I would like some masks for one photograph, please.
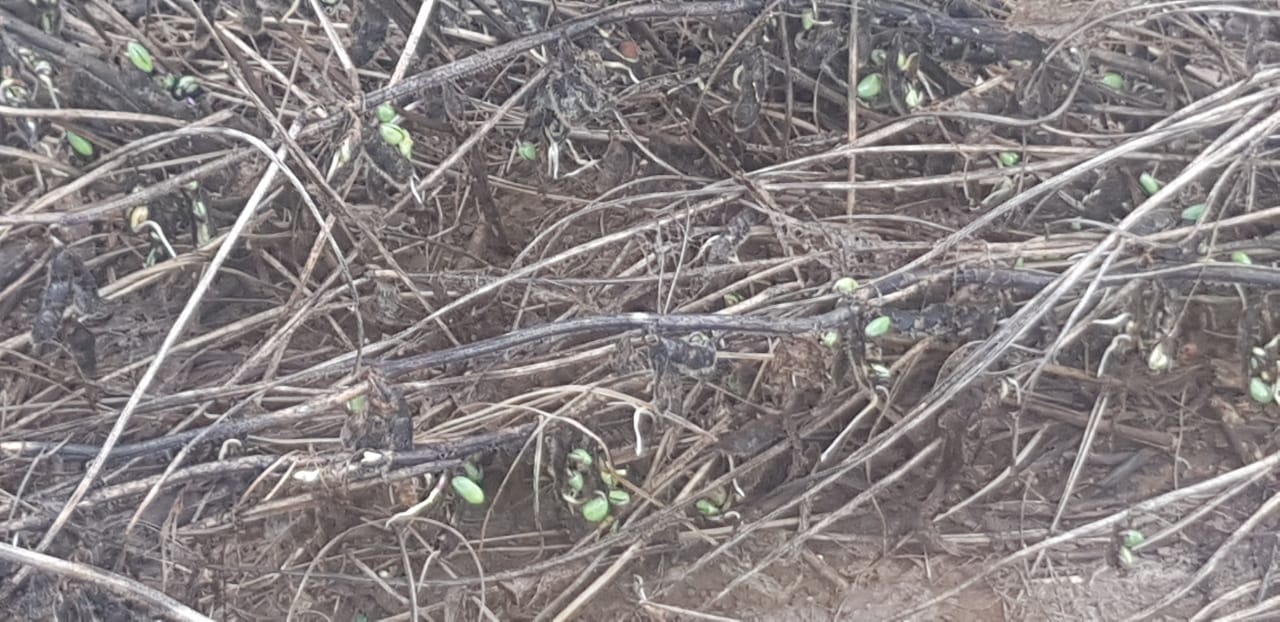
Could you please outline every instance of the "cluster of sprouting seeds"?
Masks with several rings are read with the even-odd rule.
[[[379,132],[384,142],[393,147],[407,160],[412,160],[414,141],[410,133],[400,125],[402,118],[391,104],[381,104],[376,111],[379,122]]]
[[[128,214],[130,230],[138,234],[147,233],[150,246],[145,262],[147,268],[166,258],[175,258],[177,254],[170,242],[161,220],[169,221],[174,220],[186,221],[190,223],[193,244],[199,247],[208,244],[216,234],[216,229],[210,217],[208,209],[208,195],[198,180],[194,180],[183,187],[183,194],[187,207],[187,214],[172,215],[156,213],[149,205],[139,205],[130,209]]]
[[[567,456],[561,496],[570,505],[577,507],[584,520],[594,524],[612,520],[612,513],[614,509],[626,506],[631,503],[631,495],[619,485],[626,474],[626,469],[618,469],[604,462],[598,464],[591,452],[582,448],[574,448]],[[592,473],[593,467],[598,474],[601,487],[588,493],[588,476]]]
[[[131,62],[137,69],[158,80],[159,85],[175,99],[180,100],[193,100],[201,94],[203,90],[197,78],[189,75],[180,76],[170,73],[159,74],[153,56],[145,46],[136,41],[130,41],[126,47],[126,54]]]
[[[57,91],[53,82],[54,66],[47,60],[39,58],[28,48],[18,48],[15,53],[36,79],[36,84],[30,84],[19,76],[18,68],[9,66],[0,68],[0,104],[16,107],[26,107],[31,105],[42,88],[47,90],[50,103],[56,108],[60,108]],[[91,158],[94,154],[94,146],[90,141],[70,130],[64,129],[65,139],[74,152],[85,158]],[[41,138],[40,127],[36,120],[28,117],[19,122],[18,126],[28,144],[34,148]]]
[[[1280,351],[1280,335],[1276,335],[1262,347],[1252,347],[1249,362],[1249,368],[1251,376],[1249,382],[1249,392],[1252,399],[1263,404],[1280,403],[1280,361],[1277,356]]]

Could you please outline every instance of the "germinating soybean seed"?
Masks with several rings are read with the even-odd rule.
[[[882,315],[874,319],[868,323],[865,329],[865,336],[874,338],[882,336],[888,333],[892,326],[892,320],[887,316]]]
[[[597,495],[585,503],[581,508],[581,512],[585,520],[592,523],[597,523],[603,520],[609,513],[609,501],[602,495]]]
[[[485,495],[482,488],[474,481],[463,475],[457,475],[452,478],[451,483],[454,490],[459,496],[472,505],[479,505],[484,503],[485,499]]]

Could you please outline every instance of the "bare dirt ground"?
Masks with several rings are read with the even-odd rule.
[[[521,0],[0,1],[0,608],[23,620],[1280,620],[1275,578],[1280,355],[1277,130],[1280,126],[1280,3],[959,0],[538,2]]]

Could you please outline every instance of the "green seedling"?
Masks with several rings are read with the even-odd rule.
[[[150,74],[154,73],[155,69],[154,60],[148,49],[140,43],[136,41],[131,41],[127,44],[126,53],[129,59],[134,66],[145,73]]]
[[[1111,89],[1119,91],[1123,90],[1125,86],[1125,79],[1121,74],[1113,72],[1106,72],[1100,80],[1101,84]]]
[[[519,144],[518,149],[518,153],[521,158],[526,161],[536,161],[538,157],[537,144],[532,142],[524,141]]]
[[[594,462],[592,455],[586,449],[580,448],[575,448],[567,456],[568,460],[577,464],[582,468],[589,468]]]
[[[833,287],[834,291],[842,295],[852,295],[858,286],[858,282],[854,279],[850,277],[842,277],[836,281]]]
[[[873,73],[863,78],[858,84],[856,88],[857,96],[865,101],[873,100],[880,95],[883,87],[883,77],[878,73]]]
[[[68,143],[76,153],[84,157],[92,157],[94,153],[94,147],[92,143],[83,137],[71,131],[67,130],[65,136]]]
[[[1166,351],[1163,341],[1155,345],[1149,354],[1147,361],[1148,367],[1151,371],[1160,372],[1169,369],[1172,362]]]
[[[827,331],[822,334],[821,340],[824,346],[830,348],[835,348],[839,346],[840,342],[840,334],[836,331]]]
[[[1007,152],[1001,152],[997,154],[997,158],[1002,167],[1009,167],[1017,165],[1021,160],[1020,155],[1015,152],[1005,151]]]
[[[609,514],[609,501],[603,494],[597,493],[598,494],[582,505],[581,512],[585,520],[591,523],[598,523],[604,520]]]
[[[468,478],[478,483],[483,481],[484,474],[482,469],[479,466],[472,462],[468,461],[463,466],[464,472]]]
[[[695,503],[695,507],[702,516],[713,517],[719,515],[721,511],[720,507],[710,499],[702,498]]]
[[[197,78],[188,75],[184,75],[177,79],[170,93],[176,98],[181,99],[192,98],[197,96],[202,92],[202,88]]]
[[[1185,208],[1181,213],[1181,218],[1186,221],[1192,222],[1198,224],[1203,218],[1207,210],[1207,205],[1204,203],[1198,203]]]
[[[483,489],[474,481],[464,475],[457,475],[452,478],[451,485],[456,493],[467,502],[473,505],[482,505],[485,501],[485,495]]]
[[[1233,263],[1244,265],[1252,265],[1253,263],[1250,255],[1242,251],[1236,251],[1231,254],[1230,258]]]
[[[867,324],[864,330],[865,336],[873,338],[880,337],[888,333],[892,327],[892,320],[887,316],[879,316]]]
[[[1250,397],[1256,402],[1264,404],[1274,401],[1274,387],[1261,378],[1255,376],[1250,379],[1249,388]]]
[[[376,111],[377,119],[382,123],[396,124],[400,119],[393,105],[385,103],[377,107]]]
[[[871,363],[869,367],[871,371],[877,378],[886,379],[890,378],[892,375],[891,369],[889,367],[879,363]]]
[[[571,490],[575,497],[582,492],[585,486],[585,479],[582,473],[576,470],[572,470],[567,476],[566,483],[569,489]]]
[[[924,93],[909,84],[904,97],[904,102],[909,109],[914,110],[923,106],[925,99]]]
[[[353,414],[360,414],[366,412],[368,408],[368,400],[367,396],[361,395],[348,400],[346,407],[348,411]]]
[[[386,143],[396,148],[405,159],[411,159],[412,155],[413,140],[408,132],[399,126],[391,123],[381,123],[379,127],[380,135]]]
[[[1163,184],[1151,174],[1144,171],[1139,178],[1139,184],[1146,195],[1150,196],[1155,194],[1162,188]]]
[[[611,505],[620,507],[628,505],[631,503],[631,495],[625,490],[616,489],[609,491],[607,496],[608,500]]]

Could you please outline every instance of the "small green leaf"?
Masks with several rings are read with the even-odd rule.
[[[631,503],[631,496],[626,490],[615,489],[608,492],[608,500],[611,505],[618,506],[625,506]]]
[[[704,498],[698,500],[695,504],[696,509],[704,516],[717,516],[721,511],[720,507],[711,500]]]
[[[200,84],[197,78],[193,76],[185,75],[178,79],[173,89],[174,95],[179,98],[193,97],[199,94],[201,90]]]
[[[839,346],[840,342],[840,334],[836,331],[825,331],[821,338],[823,345],[829,348],[835,348]]]
[[[377,117],[381,123],[395,123],[398,115],[394,107],[390,104],[385,103],[377,107],[376,112]]]
[[[1132,551],[1126,547],[1121,547],[1119,551],[1119,558],[1122,565],[1127,566],[1131,566],[1134,562],[1134,557]]]
[[[736,305],[742,302],[742,298],[738,295],[733,293],[729,293],[724,295],[723,299],[726,306],[729,307]]]
[[[1143,172],[1139,178],[1139,183],[1144,192],[1149,196],[1155,194],[1162,188],[1163,184],[1151,174],[1147,172]]]
[[[1006,151],[997,154],[998,161],[1000,162],[1001,166],[1009,167],[1017,165],[1021,160],[1019,153]]]
[[[854,279],[850,277],[842,277],[835,282],[833,289],[838,293],[842,295],[850,295],[858,288],[858,282]]]
[[[887,379],[891,377],[892,373],[890,368],[880,363],[871,363],[869,366],[873,374],[882,379]]]
[[[396,146],[399,153],[407,160],[411,160],[414,142],[411,137],[405,137],[407,138]]]
[[[1252,265],[1252,259],[1248,254],[1242,251],[1237,251],[1232,253],[1231,260],[1234,263],[1245,265]]]
[[[538,157],[537,143],[527,142],[521,142],[518,148],[518,153],[521,158],[526,161],[536,161]]]
[[[130,41],[127,45],[126,52],[128,57],[133,65],[140,70],[148,74],[153,73],[155,69],[154,65],[154,61],[151,54],[147,48],[137,41]]]
[[[1198,203],[1185,208],[1181,213],[1181,218],[1186,221],[1197,223],[1199,223],[1204,216],[1207,210],[1207,205],[1204,203]]]
[[[576,470],[572,470],[568,475],[567,482],[568,487],[576,494],[581,492],[585,485],[585,479],[582,473]]]
[[[568,459],[584,467],[590,467],[593,463],[593,457],[586,449],[580,448],[574,448],[568,455]]]
[[[352,398],[347,402],[346,407],[348,411],[354,414],[360,414],[365,412],[368,407],[368,400],[367,396],[362,395]]]
[[[866,336],[874,338],[882,336],[888,333],[892,326],[892,320],[887,316],[882,315],[874,319],[866,325],[864,332]]]
[[[1123,535],[1123,547],[1131,549],[1136,548],[1145,542],[1145,538],[1141,532],[1132,529],[1130,530],[1126,530]]]
[[[1251,398],[1256,402],[1265,404],[1274,401],[1274,387],[1261,378],[1255,376],[1250,379],[1249,390]]]
[[[1114,72],[1106,72],[1100,80],[1103,85],[1114,90],[1123,90],[1125,85],[1125,80],[1123,76]]]
[[[904,102],[909,109],[913,110],[919,108],[924,104],[925,96],[923,92],[908,84],[904,98]]]
[[[617,479],[613,471],[603,467],[600,471],[600,478],[606,485],[612,487],[617,485]]]
[[[876,49],[872,50],[869,56],[872,63],[877,66],[883,66],[886,58],[886,52],[882,49]]]
[[[408,132],[399,126],[391,123],[380,123],[379,130],[382,138],[389,145],[397,147],[406,141],[411,140]]]
[[[1172,362],[1166,351],[1163,341],[1155,345],[1149,354],[1147,361],[1148,366],[1151,371],[1159,372],[1167,370]]]
[[[817,20],[812,9],[805,9],[802,13],[801,20],[802,18],[802,28],[807,31],[812,29],[817,22]]]
[[[463,468],[465,473],[468,478],[478,483],[483,481],[483,471],[479,466],[472,462],[469,461],[464,463]]]
[[[878,73],[873,73],[863,78],[858,84],[856,88],[858,97],[864,100],[870,100],[874,99],[880,95],[883,84],[883,77]]]
[[[482,505],[485,501],[485,495],[483,489],[474,481],[463,475],[457,475],[452,478],[451,484],[456,493],[471,505]]]
[[[609,510],[609,501],[603,496],[597,495],[585,503],[581,508],[581,512],[585,520],[592,523],[598,523],[608,516]]]
[[[71,131],[67,130],[65,134],[67,142],[76,153],[84,157],[92,157],[94,153],[94,148],[91,142],[79,135]]]

